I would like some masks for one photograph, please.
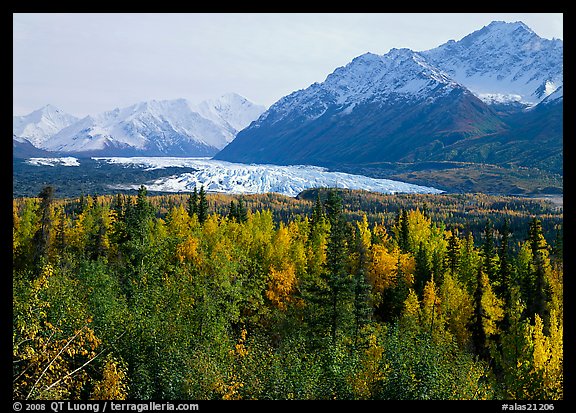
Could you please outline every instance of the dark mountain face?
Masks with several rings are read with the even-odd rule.
[[[456,88],[447,95],[431,103],[425,100],[417,102],[367,102],[356,105],[350,114],[345,114],[336,107],[330,107],[321,117],[311,120],[296,116],[279,120],[272,125],[265,124],[255,125],[241,132],[237,137],[239,144],[232,144],[219,153],[215,158],[245,162],[256,162],[285,164],[308,163],[324,165],[346,163],[358,164],[385,161],[406,161],[427,160],[448,145],[477,136],[483,136],[503,131],[506,126],[488,106],[462,88]]]
[[[561,171],[562,137],[562,104],[545,103],[544,97],[562,80],[561,55],[562,43],[538,41],[539,37],[522,24],[496,22],[458,42],[449,43],[431,51],[419,53],[406,49],[393,49],[383,57],[369,53],[356,58],[346,66],[336,69],[325,81],[288,95],[277,102],[255,122],[239,133],[234,141],[217,154],[214,158],[235,162],[290,164],[312,164],[338,167],[344,165],[366,165],[379,162],[410,162],[446,160],[544,167],[551,172]],[[522,67],[529,58],[538,63],[530,65],[530,82],[524,82]],[[542,79],[535,77],[540,67],[546,67],[547,71]],[[465,85],[467,81],[474,82],[475,93]],[[510,68],[511,62],[518,62],[518,67]],[[502,67],[506,67],[504,75],[499,77]],[[479,44],[484,55],[478,55]],[[467,51],[467,45],[476,50]],[[489,86],[485,91],[479,85]],[[546,150],[537,148],[546,144]],[[542,101],[528,110],[533,103]]]
[[[54,156],[54,153],[37,148],[30,143],[26,140],[19,141],[13,138],[13,158],[20,159],[24,159],[32,157],[49,157]]]

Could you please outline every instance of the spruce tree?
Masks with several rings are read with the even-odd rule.
[[[406,253],[410,251],[409,227],[408,212],[403,208],[401,213],[400,230],[400,238],[401,242],[400,244],[400,248],[402,252]]]
[[[237,214],[238,222],[243,223],[247,221],[248,220],[248,216],[247,209],[245,205],[245,203],[242,197],[240,197],[238,201],[237,210]]]
[[[329,316],[330,332],[333,346],[336,342],[338,330],[342,328],[346,315],[341,311],[342,303],[348,299],[351,292],[352,286],[351,279],[347,272],[347,262],[348,252],[345,221],[343,215],[342,198],[334,191],[330,191],[324,205],[327,218],[330,224],[330,232],[327,245],[326,256],[326,266],[324,274],[324,278],[328,287],[327,304]]]
[[[320,193],[318,190],[315,205],[313,210],[312,213],[310,221],[311,227],[312,228],[318,225],[323,218],[324,216],[324,210],[320,197]]]
[[[491,220],[489,218],[486,222],[484,230],[484,240],[482,245],[483,261],[483,270],[486,274],[491,283],[498,287],[500,283],[498,279],[497,258],[497,253],[495,245],[494,236],[494,228]]]
[[[397,242],[398,246],[403,253],[407,253],[410,249],[409,242],[409,233],[408,212],[404,209],[400,209],[397,213],[395,220],[395,231],[397,238]]]
[[[419,298],[422,299],[424,288],[426,284],[431,278],[431,269],[430,262],[426,248],[421,241],[417,249],[415,257],[414,287],[416,293]]]
[[[196,186],[195,185],[193,192],[189,197],[188,202],[188,206],[187,210],[190,217],[191,217],[195,214],[198,214],[198,194]]]
[[[197,213],[199,222],[202,224],[205,222],[208,217],[208,203],[206,198],[206,194],[204,188],[202,184],[198,197],[198,206]]]
[[[230,202],[228,215],[228,219],[231,220],[235,220],[237,223],[238,221],[238,217],[237,208],[235,203],[234,200],[231,200]]]
[[[48,258],[48,252],[50,247],[52,227],[51,212],[54,195],[54,188],[51,186],[45,186],[39,194],[40,202],[39,212],[40,218],[40,227],[33,236],[34,254],[33,261],[35,265],[40,266],[43,260]]]
[[[458,230],[454,229],[451,234],[448,240],[447,253],[447,266],[450,271],[450,275],[454,278],[457,274],[459,263],[460,241],[458,234]]]
[[[511,301],[511,287],[513,266],[511,261],[509,247],[510,233],[509,220],[505,219],[501,232],[502,237],[499,252],[499,259],[500,263],[499,270],[499,283],[496,287],[495,290],[499,297],[503,299],[507,306]]]
[[[549,326],[549,317],[547,303],[550,298],[550,288],[548,278],[548,274],[550,270],[550,264],[548,256],[548,246],[544,237],[541,222],[541,221],[534,217],[529,226],[529,241],[532,252],[532,279],[534,283],[532,296],[529,301],[527,307],[528,315],[533,318],[535,314],[539,314],[544,322],[546,332]]]
[[[477,273],[475,290],[473,296],[473,313],[471,318],[469,327],[471,332],[472,343],[475,351],[478,356],[483,359],[488,359],[487,337],[484,327],[484,320],[487,316],[482,300],[485,292],[485,286],[483,280],[483,274],[482,267],[479,267]]]

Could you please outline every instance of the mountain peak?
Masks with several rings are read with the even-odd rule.
[[[546,96],[542,91],[547,89],[542,85],[553,85],[558,86],[563,83],[563,41],[543,39],[521,21],[514,22],[495,21],[457,41],[452,40],[434,49],[420,52],[431,64],[439,68],[459,83],[464,85],[480,98],[486,101],[516,101],[529,105],[536,104]]]
[[[77,118],[63,111],[51,104],[48,104],[26,115],[13,117],[13,134],[26,139],[36,146],[39,146],[54,134],[63,128],[77,121]]]
[[[530,28],[524,23],[522,21],[510,22],[496,20],[484,27],[492,29],[501,30],[511,32],[520,28],[521,29],[531,33],[534,33],[532,29]]]
[[[42,107],[40,110],[44,112],[54,112],[61,113],[62,111],[57,107],[49,103]]]
[[[226,141],[230,142],[235,136],[237,132],[243,129],[260,116],[266,110],[265,106],[257,105],[240,95],[234,92],[228,92],[215,99],[209,99],[193,106],[193,109],[203,117],[210,120],[224,129],[230,132]]]

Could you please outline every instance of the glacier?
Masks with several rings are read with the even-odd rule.
[[[216,160],[209,158],[151,157],[98,157],[93,159],[111,164],[145,168],[149,170],[170,167],[178,167],[195,169],[195,171],[163,177],[143,184],[149,191],[168,192],[191,192],[194,188],[203,186],[209,192],[236,194],[253,194],[273,192],[294,197],[304,190],[313,188],[328,187],[351,189],[358,189],[388,194],[405,193],[419,193],[436,194],[445,192],[439,189],[386,179],[382,179],[331,171],[323,167],[308,165],[295,165],[285,166],[261,164],[245,164]],[[130,189],[138,189],[141,183],[110,185],[110,188],[123,190]]]
[[[64,166],[80,166],[79,160],[74,157],[57,157],[55,158],[29,158],[26,163],[37,166],[50,166],[52,167],[57,165]]]

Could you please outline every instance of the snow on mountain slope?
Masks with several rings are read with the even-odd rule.
[[[204,101],[197,105],[192,105],[192,110],[198,113],[205,118],[210,120],[230,133],[227,137],[227,142],[232,141],[238,132],[246,127],[253,121],[257,119],[266,109],[264,106],[254,104],[238,94],[232,93],[228,93],[216,99],[211,99]]]
[[[19,138],[24,138],[37,147],[41,147],[46,140],[62,129],[79,120],[76,117],[66,113],[52,105],[49,104],[24,116],[13,116],[13,135]]]
[[[560,102],[558,101],[563,100],[563,86],[560,86],[553,92],[540,102],[542,103],[541,104],[547,105],[545,104]]]
[[[315,119],[323,115],[330,106],[339,107],[343,115],[350,114],[358,104],[366,102],[393,103],[401,100],[411,102],[429,98],[429,103],[438,98],[446,95],[456,88],[462,88],[446,74],[427,63],[421,55],[409,49],[392,49],[386,54],[381,56],[369,52],[357,57],[345,66],[338,68],[321,83],[314,83],[306,89],[297,91],[279,100],[258,121],[266,119],[272,111],[278,119],[294,113],[304,114],[308,119]]]
[[[195,141],[206,146],[218,148],[226,143],[226,139],[223,133],[212,123],[191,110],[184,99],[175,100],[142,102],[131,106],[102,113],[94,117],[89,116],[64,129],[45,142],[45,149],[73,152],[78,152],[104,149],[109,146],[121,146],[144,150],[154,146],[165,149],[181,140]]]
[[[102,113],[94,117],[89,116],[61,130],[43,144],[45,149],[69,152],[82,152],[131,150],[143,154],[147,153],[155,155],[213,155],[233,140],[241,125],[247,124],[256,118],[263,109],[236,95],[226,95],[220,99],[198,105],[206,116],[202,116],[194,106],[184,99],[142,102],[131,106]]]
[[[149,158],[145,157],[123,158],[94,158],[113,164],[136,165],[144,168],[153,169],[171,166],[179,166],[197,169],[198,171],[161,178],[145,184],[149,191],[178,192],[191,192],[195,186],[199,188],[203,185],[207,191],[238,194],[247,194],[275,192],[291,196],[295,196],[305,189],[321,187],[333,187],[355,189],[361,189],[384,193],[440,193],[444,191],[433,188],[384,179],[378,179],[338,172],[329,172],[324,168],[304,165],[284,166],[252,164],[251,165],[217,161],[206,158]],[[139,184],[132,185],[115,185],[116,189],[137,189]]]
[[[367,162],[424,160],[431,149],[443,147],[461,139],[497,132],[504,126],[495,113],[463,86],[452,79],[444,72],[429,64],[421,54],[407,49],[392,49],[383,56],[367,53],[357,57],[345,66],[338,68],[321,83],[317,83],[282,98],[248,127],[240,132],[234,140],[216,155],[215,159],[238,162],[329,165],[347,163],[361,164]]]
[[[539,102],[563,84],[563,41],[558,39],[549,40],[540,37],[522,22],[507,23],[500,21],[495,21],[457,41],[451,40],[437,48],[420,52],[429,62],[447,73],[458,82],[464,85],[479,97],[489,103],[496,102],[517,101],[532,105]]]

